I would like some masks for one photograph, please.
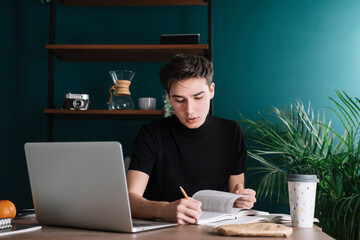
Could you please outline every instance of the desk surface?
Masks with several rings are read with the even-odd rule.
[[[216,239],[221,240],[234,240],[234,237],[225,237],[212,230],[214,229],[205,226],[189,225],[180,225],[178,226],[132,234],[128,233],[118,233],[89,230],[65,228],[50,226],[43,226],[41,230],[37,230],[32,232],[21,233],[0,237],[0,239],[33,239],[37,240],[42,239],[55,239],[59,240],[66,239],[80,240],[87,239],[119,239],[124,240],[133,239],[140,240],[144,239],[149,240],[149,239],[160,240],[175,240],[179,239],[196,240],[204,239],[208,240],[212,240]],[[316,226],[313,228],[307,229],[293,228],[293,234],[285,240],[304,240],[302,239],[310,240],[314,239],[319,240],[329,240],[333,238],[324,233]],[[260,237],[258,238],[252,237],[251,240],[264,239],[274,240],[280,238],[270,238]]]

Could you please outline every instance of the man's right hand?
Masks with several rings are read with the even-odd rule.
[[[140,171],[133,170],[129,170],[127,174],[127,181],[128,187],[129,197],[131,208],[132,217],[142,219],[161,219],[168,222],[173,222],[181,224],[185,224],[190,223],[192,224],[196,222],[202,214],[201,207],[201,202],[198,201],[192,198],[186,199],[180,199],[176,201],[172,202],[156,201],[150,201],[144,198],[143,196],[149,177],[148,175]]]
[[[201,206],[201,202],[196,200],[192,198],[187,199],[183,198],[173,202],[165,203],[164,203],[160,213],[162,219],[166,221],[179,223],[180,224],[188,224],[188,223],[192,224],[196,223],[202,214]]]

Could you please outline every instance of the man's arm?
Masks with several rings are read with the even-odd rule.
[[[172,222],[176,222],[180,224],[195,223],[197,219],[201,216],[201,202],[191,198],[187,199],[180,199],[176,201],[172,202],[156,201],[151,201],[144,198],[143,195],[147,185],[149,177],[146,173],[140,171],[134,170],[129,170],[127,174],[127,182],[132,216],[136,218],[147,219],[161,219],[165,221]]]
[[[234,193],[247,196],[242,197],[235,201],[234,206],[234,207],[243,208],[249,209],[253,207],[255,202],[256,202],[256,196],[255,198],[256,193],[254,190],[250,189],[244,189],[244,173],[237,175],[232,175],[230,176],[228,186],[230,191]]]

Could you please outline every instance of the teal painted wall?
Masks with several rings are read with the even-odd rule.
[[[326,96],[334,96],[332,88],[344,89],[352,96],[359,97],[360,31],[360,2],[353,0],[338,1],[334,0],[276,0],[272,1],[260,0],[213,0],[213,24],[215,80],[216,84],[214,106],[215,115],[236,120],[240,110],[245,117],[256,119],[258,110],[262,112],[272,106],[284,107],[297,99],[311,103],[315,110],[325,111],[332,116],[324,107],[331,103]],[[46,108],[47,88],[47,53],[44,47],[48,40],[48,4],[41,5],[40,0],[2,0],[0,4],[1,37],[0,42],[1,95],[0,154],[0,199],[11,199],[19,208],[32,207],[31,197],[23,148],[24,143],[30,141],[44,141],[46,136],[46,119],[42,110]],[[207,40],[206,8],[202,7],[65,7],[58,3],[56,42],[61,43],[92,43],[121,44],[132,43],[157,44],[162,33],[200,33],[202,44]],[[85,63],[63,62],[56,60],[55,77],[55,103],[59,108],[67,92],[80,93],[89,93],[92,101],[92,108],[104,108],[109,96],[108,92],[111,82],[108,71],[114,69],[130,69],[137,72],[131,88],[134,100],[142,96],[157,96],[158,108],[162,108],[161,99],[163,92],[158,81],[157,72],[162,63]],[[54,141],[117,140],[123,143],[126,156],[130,155],[132,143],[139,128],[145,122],[87,121],[55,121]]]
[[[298,98],[306,103],[310,100],[315,110],[326,111],[324,107],[330,104],[326,96],[334,96],[333,88],[343,89],[352,96],[360,96],[359,66],[360,56],[360,18],[358,12],[360,8],[360,2],[351,0],[340,1],[332,0],[293,0],[289,1],[277,0],[273,1],[257,0],[234,1],[230,0],[218,1],[214,0],[214,57],[216,89],[215,106],[216,114],[233,119],[237,118],[237,110],[241,111],[246,117],[257,118],[257,112],[274,106],[283,107]]]

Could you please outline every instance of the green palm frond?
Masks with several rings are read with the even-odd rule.
[[[338,230],[336,234],[338,234],[337,239],[343,238],[344,239],[358,239],[359,228],[360,214],[359,216],[360,208],[360,195],[356,194],[351,196],[347,197],[340,198],[335,201],[334,207],[330,218],[336,221],[333,225],[341,223],[341,227],[335,226]],[[340,219],[337,222],[335,219]]]
[[[248,155],[260,165],[250,169],[252,173],[259,177],[257,195],[258,199],[268,198],[277,202],[287,198],[287,185],[285,178],[289,173],[316,174],[319,178],[316,214],[320,221],[321,228],[337,239],[360,239],[360,232],[358,223],[360,219],[360,100],[352,98],[343,91],[335,90],[337,98],[328,97],[335,106],[329,108],[336,116],[343,128],[343,133],[339,133],[332,128],[332,120],[326,120],[325,114],[315,114],[310,105],[306,108],[301,101],[297,101],[283,111],[275,107],[270,111],[273,121],[268,121],[259,113],[260,120],[254,121],[247,119],[240,115],[240,121],[244,127],[245,135],[249,143]]]

